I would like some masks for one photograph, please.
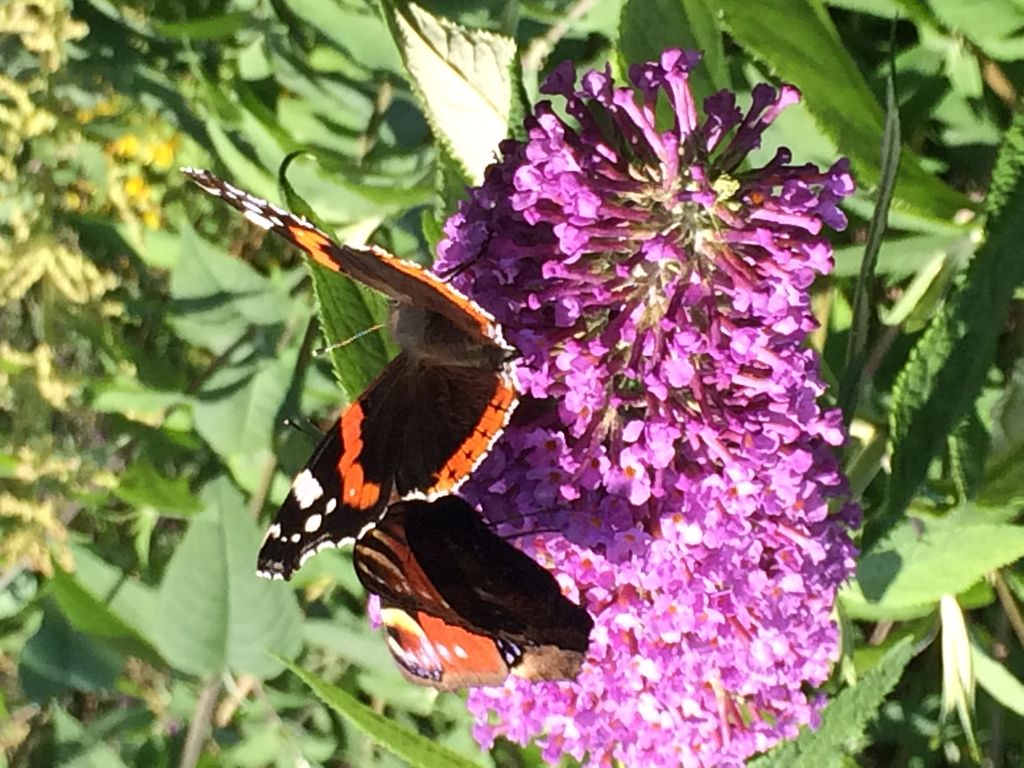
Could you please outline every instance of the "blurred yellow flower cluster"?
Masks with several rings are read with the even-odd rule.
[[[164,174],[175,166],[175,158],[180,140],[180,135],[141,138],[136,132],[126,132],[107,145],[106,150],[111,161],[108,165],[108,191],[111,201],[125,219],[138,217],[147,228],[154,229],[161,227],[161,197],[147,179],[152,172]]]
[[[42,278],[66,300],[74,304],[84,304],[96,301],[119,284],[115,275],[103,272],[78,249],[70,247],[50,235],[40,234],[19,242],[0,242],[0,305],[22,298]]]
[[[6,493],[0,493],[0,530],[4,531],[0,539],[0,561],[5,568],[24,567],[48,576],[52,575],[54,560],[65,570],[73,569],[73,557],[68,545],[68,531],[56,512],[55,502],[51,499],[28,500]]]
[[[66,570],[73,566],[66,527],[59,510],[62,500],[74,495],[67,489],[110,488],[117,482],[110,472],[83,458],[82,454],[48,432],[45,425],[50,424],[55,411],[64,412],[67,418],[76,418],[74,398],[81,392],[78,381],[61,373],[62,366],[52,346],[41,342],[29,351],[20,351],[6,341],[0,341],[0,410],[9,411],[14,416],[8,439],[0,448],[13,462],[0,497],[0,565],[3,569],[26,568],[50,575],[51,558]],[[67,518],[73,507],[66,506],[63,511]]]
[[[19,36],[23,46],[35,54],[45,71],[54,72],[61,68],[65,60],[68,44],[86,36],[89,30],[86,24],[73,18],[70,6],[65,0],[22,0],[0,4],[0,34],[13,34]]]

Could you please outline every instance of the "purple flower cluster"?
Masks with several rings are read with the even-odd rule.
[[[819,230],[846,224],[837,203],[853,189],[845,159],[824,172],[812,165],[793,166],[784,148],[763,168],[740,165],[780,110],[800,97],[793,87],[757,86],[745,114],[728,91],[708,98],[701,121],[687,84],[698,55],[668,50],[658,62],[632,68],[633,88],[616,87],[608,72],[588,72],[578,86],[572,66],[562,65],[544,87],[564,100],[565,119],[546,101],[527,119],[528,140],[502,144],[502,157],[447,224],[437,269],[494,314],[522,355],[517,376],[530,401],[463,491],[494,524],[556,575],[568,595],[585,605],[596,621],[586,664],[576,682],[532,684],[513,678],[502,688],[476,690],[469,698],[481,744],[501,735],[521,744],[538,737],[548,759],[567,753],[596,765],[732,766],[814,721],[819,703],[804,692],[825,680],[838,653],[838,632],[831,615],[835,592],[854,566],[848,527],[858,522],[833,451],[844,440],[839,413],[817,406],[824,387],[806,337],[815,327],[808,291],[816,276],[831,271],[831,248]]]

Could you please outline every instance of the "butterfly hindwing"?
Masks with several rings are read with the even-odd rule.
[[[553,576],[533,560],[489,530],[474,510],[458,497],[446,496],[433,502],[407,501],[392,504],[378,524],[357,540],[354,557],[357,574],[366,589],[380,598],[382,619],[389,636],[389,647],[400,668],[412,680],[444,689],[499,683],[512,673],[533,680],[574,678],[585,655],[593,622],[585,610],[565,598]]]

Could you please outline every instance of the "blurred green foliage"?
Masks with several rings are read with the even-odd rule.
[[[312,448],[307,436],[281,426],[284,416],[329,417],[370,378],[392,350],[381,334],[368,334],[326,357],[312,354],[323,343],[350,337],[382,317],[381,301],[360,288],[306,269],[300,257],[184,183],[178,165],[207,166],[253,193],[312,212],[341,239],[369,238],[406,258],[428,262],[441,222],[536,97],[539,77],[562,59],[619,72],[673,44],[706,51],[694,89],[703,94],[778,77],[798,85],[805,101],[780,117],[762,157],[784,143],[798,160],[829,164],[838,153],[850,156],[860,185],[837,254],[837,274],[815,292],[821,330],[812,338],[832,382],[846,381],[847,345],[865,238],[882,176],[885,80],[893,66],[904,147],[875,271],[860,286],[871,297],[860,387],[851,398],[846,466],[875,532],[839,608],[847,642],[822,731],[778,752],[774,764],[944,765],[986,756],[1002,766],[1024,762],[1024,645],[1021,501],[1024,497],[1024,381],[1020,256],[1022,128],[1011,124],[1024,78],[1024,13],[1016,0],[896,2],[873,0],[742,2],[735,0],[629,0],[376,4],[347,0],[31,0],[0,3],[0,760],[11,766],[248,766],[456,764],[446,748],[477,765],[541,766],[536,753],[500,744],[488,755],[474,747],[460,699],[405,684],[364,616],[364,600],[344,551],[319,554],[289,584],[260,582],[252,572],[261,527]],[[979,694],[972,724],[977,753],[961,720],[940,718],[943,661],[936,638],[942,595],[954,595],[967,616]],[[454,60],[472,49],[475,70]]]

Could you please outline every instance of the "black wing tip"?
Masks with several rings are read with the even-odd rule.
[[[265,555],[261,552],[258,558],[256,572],[259,577],[271,580],[281,580],[288,581],[297,569],[295,564],[272,558]]]
[[[217,178],[212,172],[206,169],[188,166],[182,166],[178,169],[183,175],[196,182],[215,179]]]

